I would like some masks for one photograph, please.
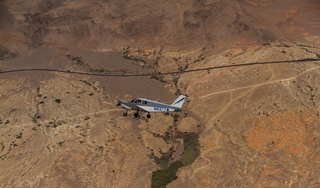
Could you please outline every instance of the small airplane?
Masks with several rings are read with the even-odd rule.
[[[148,99],[140,98],[133,99],[132,101],[118,100],[118,102],[117,106],[121,105],[121,106],[127,110],[123,114],[123,116],[127,116],[128,109],[129,110],[137,110],[134,114],[135,117],[139,117],[139,111],[141,111],[148,112],[147,117],[147,118],[151,118],[150,112],[180,112],[182,109],[183,103],[185,102],[186,96],[184,95],[180,95],[171,105],[162,103]]]

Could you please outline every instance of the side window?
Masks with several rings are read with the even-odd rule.
[[[132,103],[143,104],[147,104],[147,102],[143,100],[137,99],[135,99],[131,101]]]

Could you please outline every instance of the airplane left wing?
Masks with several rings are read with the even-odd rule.
[[[128,101],[119,100],[118,103],[118,105],[120,105],[124,108],[128,110],[138,110],[145,111],[149,112],[148,111],[142,108],[138,105]]]

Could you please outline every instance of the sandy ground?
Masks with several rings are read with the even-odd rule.
[[[319,144],[320,106],[319,83],[320,33],[319,1],[303,0],[289,3],[285,1],[159,1],[85,1],[61,0],[57,1],[5,0],[0,3],[0,187],[152,187],[152,172],[162,168],[155,159],[169,156],[170,162],[179,161],[184,152],[184,141],[181,135],[198,134],[200,154],[191,165],[180,168],[175,179],[166,187],[318,187],[319,172]],[[131,112],[127,118],[122,116],[124,110],[116,106],[117,100],[142,97],[170,104],[181,93],[188,95],[182,113],[168,114],[154,114],[147,120],[144,113],[137,120]],[[244,66],[161,76],[121,77],[92,76],[40,71],[1,73],[10,70],[41,68],[105,74],[139,74],[189,70],[208,67],[266,61],[293,61],[285,63]],[[294,61],[308,58],[315,61],[301,62]]]

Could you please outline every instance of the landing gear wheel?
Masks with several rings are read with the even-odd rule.
[[[139,113],[135,112],[137,113],[134,113],[134,117],[137,117],[135,118],[139,117]]]
[[[123,115],[124,116],[126,117],[127,116],[127,112],[124,112]]]
[[[147,114],[147,117],[148,119],[152,117],[151,116],[150,114]]]

